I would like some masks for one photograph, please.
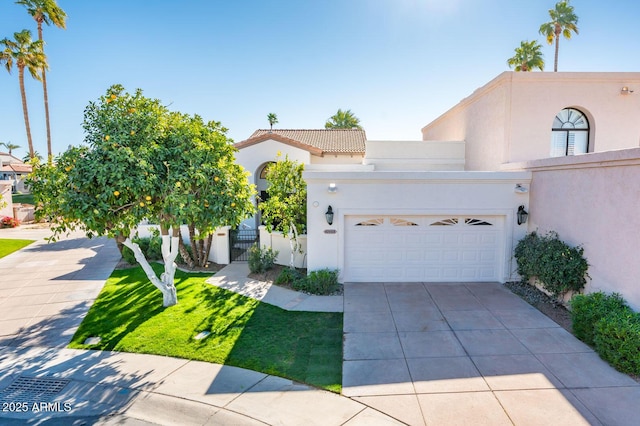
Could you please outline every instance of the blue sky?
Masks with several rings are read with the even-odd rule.
[[[324,122],[340,108],[352,110],[360,119],[369,139],[420,139],[420,128],[508,68],[506,61],[522,40],[536,39],[543,43],[547,71],[553,70],[553,50],[536,31],[546,20],[555,0],[153,0],[57,0],[68,16],[66,31],[45,26],[44,35],[50,66],[48,80],[54,154],[64,151],[70,144],[79,145],[83,139],[82,123],[84,106],[104,93],[111,84],[121,83],[129,92],[141,87],[147,97],[158,98],[172,110],[201,115],[204,119],[221,121],[236,142],[248,138],[256,128],[268,128],[267,113],[274,112],[280,118],[276,128],[323,128]],[[580,33],[569,41],[561,40],[559,71],[640,71],[640,57],[638,53],[640,4],[634,0],[610,2],[587,0],[572,0],[579,20]],[[3,68],[0,72],[0,141],[22,145],[14,154],[21,157],[28,151],[16,69],[10,76]],[[34,146],[42,154],[47,154],[41,84],[26,77]],[[23,8],[9,0],[0,2],[0,38],[9,37],[27,27],[37,37],[35,23]]]

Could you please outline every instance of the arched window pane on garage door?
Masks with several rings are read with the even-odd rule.
[[[578,110],[571,108],[566,108],[559,112],[554,119],[552,128],[551,149],[550,156],[555,157],[587,153],[589,148],[589,124],[585,115]]]

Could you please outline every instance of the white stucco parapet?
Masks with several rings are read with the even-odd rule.
[[[309,183],[315,181],[325,181],[329,179],[337,183],[340,181],[358,181],[363,184],[371,184],[383,182],[387,183],[395,181],[419,181],[423,183],[437,184],[458,183],[464,182],[469,184],[478,183],[486,184],[494,181],[497,183],[503,183],[510,181],[517,183],[529,182],[531,179],[531,172],[527,171],[505,171],[487,172],[479,171],[475,172],[467,171],[360,171],[354,172],[332,171],[318,171],[304,170],[303,175],[304,179]]]

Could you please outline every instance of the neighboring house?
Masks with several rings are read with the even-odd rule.
[[[504,72],[422,129],[423,140],[464,140],[466,144],[465,170],[524,170],[532,173],[528,231],[556,231],[567,243],[584,246],[591,278],[586,289],[622,293],[634,308],[640,309],[640,288],[637,283],[640,272],[639,252],[640,206],[640,73],[526,73]]]
[[[4,180],[8,180],[12,182],[12,192],[28,192],[28,188],[25,184],[25,180],[28,174],[32,172],[32,166],[24,163],[19,159],[7,153],[0,152],[0,179]]]

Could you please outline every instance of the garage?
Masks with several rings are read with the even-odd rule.
[[[453,282],[498,281],[501,277],[505,243],[505,216],[464,215],[414,216],[374,215],[350,215],[344,217],[344,281],[356,282]]]

